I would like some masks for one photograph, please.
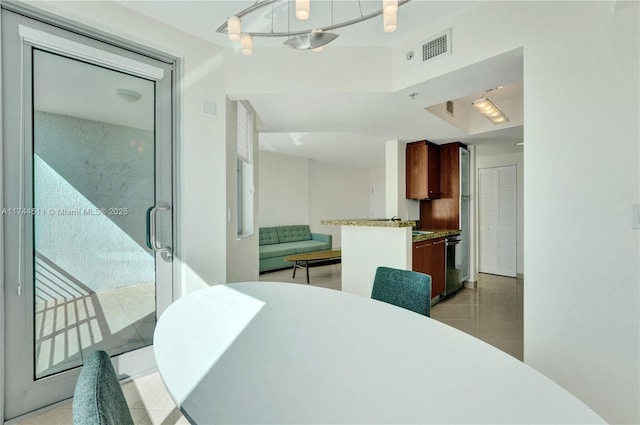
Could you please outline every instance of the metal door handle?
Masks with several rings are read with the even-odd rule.
[[[166,204],[161,204],[151,207],[147,211],[147,240],[146,242],[148,247],[156,252],[160,253],[162,258],[166,261],[170,261],[172,258],[172,250],[170,246],[162,247],[157,239],[156,234],[157,229],[156,226],[156,216],[159,211],[171,211],[171,206]]]

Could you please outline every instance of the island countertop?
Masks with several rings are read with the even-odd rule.
[[[354,219],[337,219],[321,220],[322,225],[351,226],[374,227],[389,227],[393,228],[410,227],[415,227],[418,221],[410,220],[377,219],[373,218],[356,218]]]
[[[412,238],[412,242],[417,242],[431,239],[435,239],[449,236],[458,235],[462,231],[453,229],[449,230],[435,230],[421,229],[418,231],[431,232],[426,234],[418,234],[420,235],[413,234]]]
[[[366,218],[356,218],[354,219],[339,219],[321,220],[321,225],[349,226],[372,227],[397,228],[406,228],[410,227],[415,231],[412,235],[412,242],[417,242],[425,240],[435,239],[459,234],[462,232],[457,229],[415,229],[419,222],[415,220],[374,219]],[[419,232],[425,232],[420,234],[415,234]]]

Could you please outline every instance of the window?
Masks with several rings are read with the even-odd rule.
[[[254,234],[253,223],[253,214],[254,208],[253,201],[254,187],[253,183],[254,179],[253,172],[253,136],[254,132],[253,123],[253,113],[238,101],[237,106],[237,233],[240,238]]]

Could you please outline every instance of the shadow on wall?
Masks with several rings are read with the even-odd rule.
[[[120,209],[127,208],[130,213],[115,213],[107,216],[139,245],[146,250],[145,219],[144,212],[154,204],[154,166],[155,160],[154,133],[150,131],[61,115],[37,111],[34,118],[34,126],[35,154],[63,180],[68,184],[64,191],[75,190],[94,208],[111,209],[116,212]],[[62,189],[46,179],[35,179],[36,199],[44,191],[54,189]],[[70,208],[66,203],[65,193],[56,193],[62,197],[54,198],[54,204],[46,207],[57,208]],[[36,204],[36,208],[45,207]]]
[[[146,211],[154,202],[154,153],[152,132],[59,115],[37,112],[35,121],[34,190],[34,227],[35,249],[95,291],[153,282],[155,269],[152,251],[146,245]]]

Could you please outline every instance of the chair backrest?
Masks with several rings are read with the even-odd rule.
[[[75,388],[72,408],[74,425],[133,425],[133,420],[117,377],[109,356],[107,352],[100,350],[89,353],[85,360]]]
[[[422,273],[385,267],[377,267],[376,274],[374,280],[371,298],[389,303],[418,313],[430,317],[431,295],[431,276]]]

